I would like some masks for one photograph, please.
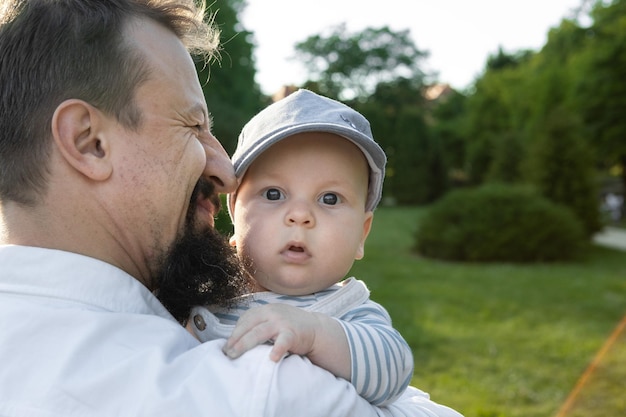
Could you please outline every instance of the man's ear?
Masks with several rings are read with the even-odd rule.
[[[59,151],[69,165],[90,179],[100,181],[109,178],[113,171],[110,153],[110,143],[101,130],[105,124],[104,115],[97,109],[84,101],[76,99],[70,99],[61,103],[56,109],[52,118],[52,134]]]
[[[365,215],[363,226],[363,232],[361,238],[360,244],[357,250],[355,257],[356,260],[361,260],[364,256],[364,250],[365,242],[370,232],[373,220],[374,215],[373,211],[368,211]]]

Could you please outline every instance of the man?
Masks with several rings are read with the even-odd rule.
[[[217,193],[231,192],[236,185],[232,167],[220,143],[211,134],[211,121],[189,51],[213,54],[217,47],[217,35],[199,19],[204,14],[189,0],[5,0],[0,7],[0,197],[2,213],[0,268],[0,416],[289,416],[458,415],[415,391],[393,408],[379,409],[362,400],[346,382],[294,355],[276,364],[269,360],[268,346],[256,348],[235,361],[221,354],[222,341],[199,344],[163,305],[171,306],[175,317],[186,317],[189,305],[229,299],[245,289],[246,282],[224,240],[212,232],[213,217],[218,211]]]

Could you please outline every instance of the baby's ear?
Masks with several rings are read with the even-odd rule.
[[[229,238],[229,242],[230,246],[236,247],[236,239],[234,235]]]
[[[361,260],[364,256],[364,248],[366,239],[370,232],[372,224],[374,214],[371,210],[365,213],[365,217],[363,225],[363,231],[361,239],[359,246],[355,255],[355,260]]]

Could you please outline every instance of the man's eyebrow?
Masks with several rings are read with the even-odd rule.
[[[201,104],[201,103],[197,103],[192,105],[187,109],[189,114],[193,114],[202,113],[206,118],[207,114],[207,110],[204,105]]]
[[[213,129],[214,119],[213,115],[209,112],[208,112],[205,114],[207,127],[209,132],[212,132]]]
[[[208,111],[204,105],[200,103],[197,103],[189,108],[189,114],[193,115],[196,114],[200,113],[202,114],[207,126],[210,132],[213,126],[213,118],[212,114]]]

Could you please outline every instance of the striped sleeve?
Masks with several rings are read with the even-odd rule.
[[[352,360],[352,377],[351,382],[355,387],[360,395],[374,405],[385,405],[400,397],[409,384],[413,373],[413,359],[411,349],[399,332],[392,327],[390,316],[382,306],[372,301],[368,301],[353,309],[341,317],[339,321],[343,327],[349,342]]]

